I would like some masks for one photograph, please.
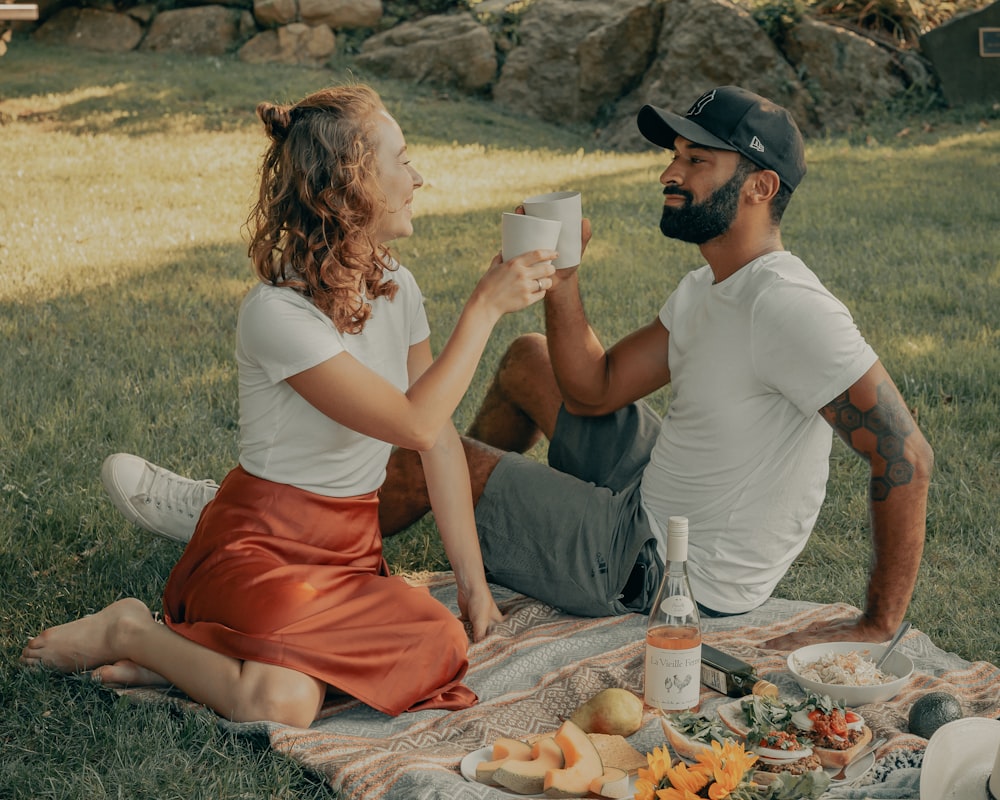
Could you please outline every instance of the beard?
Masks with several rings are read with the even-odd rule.
[[[703,244],[726,233],[734,221],[738,208],[740,189],[748,173],[741,169],[737,169],[735,174],[701,203],[695,203],[692,193],[677,187],[669,186],[663,190],[663,195],[676,195],[684,197],[687,202],[681,207],[663,206],[659,230],[667,237],[698,245]]]

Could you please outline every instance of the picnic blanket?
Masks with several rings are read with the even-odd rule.
[[[522,737],[554,731],[580,704],[605,687],[621,687],[642,694],[646,616],[637,614],[593,619],[573,616],[496,585],[493,590],[506,619],[484,641],[470,645],[470,667],[465,682],[481,699],[475,707],[458,711],[427,710],[392,718],[350,698],[328,701],[316,722],[307,730],[268,723],[219,723],[237,732],[268,736],[271,747],[322,774],[344,800],[429,800],[436,798],[499,800],[512,795],[462,778],[459,767],[463,757],[503,736]],[[935,646],[926,635],[912,628],[898,647],[914,661],[915,671],[901,693],[891,701],[863,706],[860,710],[876,735],[886,735],[889,741],[877,751],[875,767],[854,785],[832,787],[823,798],[919,798],[919,769],[926,740],[907,732],[907,712],[914,699],[929,691],[948,691],[961,700],[967,716],[1000,717],[1000,668],[988,662],[968,662]],[[858,611],[847,604],[821,605],[773,598],[752,613],[736,617],[703,620],[704,641],[745,660],[788,695],[797,697],[800,691],[786,671],[786,654],[761,648],[761,642],[819,621]],[[457,613],[456,587],[451,573],[435,573],[411,577]],[[666,743],[658,719],[649,712],[641,729],[628,740],[641,754]],[[702,709],[707,712],[730,699],[702,687]],[[153,690],[130,690],[128,694],[164,695]]]

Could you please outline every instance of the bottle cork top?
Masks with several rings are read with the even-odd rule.
[[[779,696],[779,691],[776,685],[766,680],[762,679],[756,682],[752,689],[752,695],[771,698],[777,700]]]
[[[679,516],[672,516],[668,518],[667,539],[667,561],[674,561],[687,561],[688,539],[688,518]]]

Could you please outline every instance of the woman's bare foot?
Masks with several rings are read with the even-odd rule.
[[[91,677],[104,685],[125,686],[167,686],[171,684],[163,676],[128,659],[124,659],[98,668],[91,672]]]
[[[38,636],[30,640],[22,652],[20,660],[24,665],[49,667],[68,673],[92,669],[127,658],[127,654],[118,651],[118,634],[122,633],[129,624],[156,624],[146,606],[140,600],[129,598],[115,602],[97,613],[72,622],[45,630]]]

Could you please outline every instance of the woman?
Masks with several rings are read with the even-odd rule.
[[[391,259],[385,243],[412,234],[411,200],[423,181],[408,159],[403,134],[374,91],[361,85],[322,90],[289,107],[263,103],[257,109],[271,142],[263,160],[259,197],[249,218],[251,259],[259,280],[242,303],[237,329],[240,400],[240,464],[229,473],[168,580],[164,598],[165,626],[157,623],[141,600],[125,598],[88,617],[47,630],[27,644],[20,660],[69,672],[86,669],[107,685],[172,684],[232,721],[269,720],[305,728],[316,718],[328,691],[349,694],[390,715],[422,708],[464,708],[477,699],[461,682],[467,668],[467,638],[463,624],[425,591],[390,575],[382,555],[377,496],[392,445],[420,452],[438,526],[457,581],[459,607],[478,641],[501,616],[485,578],[475,527],[467,464],[451,415],[467,389],[492,329],[501,316],[540,300],[551,283],[553,251],[536,251],[504,263],[497,255],[469,299],[439,359],[433,361],[421,295],[411,273]]]

